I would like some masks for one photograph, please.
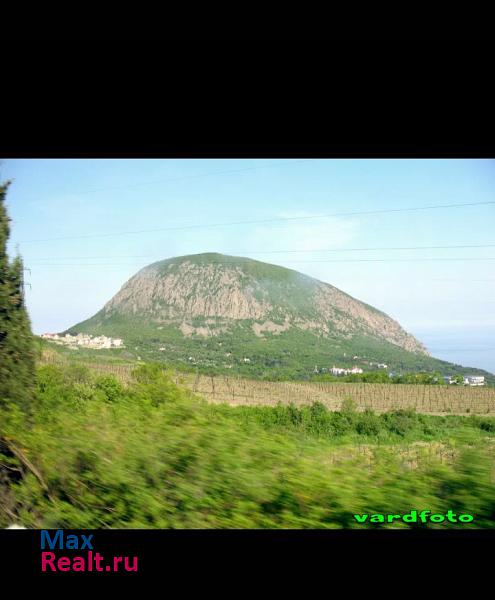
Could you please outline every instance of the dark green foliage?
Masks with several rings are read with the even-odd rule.
[[[380,417],[371,411],[365,411],[356,424],[356,430],[358,434],[362,435],[373,436],[377,436],[382,428],[382,425]]]
[[[420,372],[418,373],[407,373],[400,375],[395,376],[391,378],[391,383],[419,384],[434,385],[446,385],[445,381],[444,381],[442,376],[439,372],[435,372],[425,373]]]
[[[330,440],[345,437],[356,439],[360,437],[380,438],[382,442],[393,442],[403,440],[438,440],[461,431],[477,435],[481,432],[495,432],[495,418],[450,416],[445,417],[425,415],[409,410],[400,410],[377,414],[370,410],[359,412],[354,409],[351,399],[347,400],[339,412],[329,411],[321,402],[299,407],[279,404],[275,407],[245,407],[225,408],[231,416],[244,422],[257,422],[270,429],[290,430],[310,435],[323,436]]]
[[[386,425],[390,432],[403,437],[404,436],[418,425],[418,421],[416,413],[413,411],[400,410],[393,413],[385,413],[384,418]]]
[[[14,403],[27,411],[31,406],[35,367],[35,354],[34,343],[29,321],[24,302],[23,277],[23,264],[21,258],[17,257],[10,263],[7,253],[7,243],[9,236],[9,218],[4,204],[9,182],[0,185],[0,406]]]
[[[345,382],[381,383],[435,385],[446,385],[441,374],[437,371],[429,372],[408,372],[398,375],[394,375],[390,376],[386,371],[374,371],[360,374],[352,374],[344,376],[336,376],[329,374],[316,375],[311,378],[312,381]],[[462,381],[463,381],[463,376],[456,376]]]
[[[479,421],[479,426],[481,430],[486,431],[491,433],[495,433],[495,420],[483,419]]]

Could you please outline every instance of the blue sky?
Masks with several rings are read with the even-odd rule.
[[[66,160],[2,160],[0,177],[15,179],[8,193],[8,209],[13,220],[10,252],[18,247],[30,272],[26,272],[28,306],[35,332],[60,331],[94,314],[138,269],[154,261],[178,255],[210,251],[246,256],[293,268],[332,284],[389,314],[425,343],[437,357],[495,371],[495,260],[465,260],[495,258],[495,248],[469,248],[354,251],[359,248],[495,244],[495,204],[420,211],[351,215],[341,213],[495,201],[495,160]],[[220,223],[276,219],[290,220],[209,227]],[[340,216],[298,219],[307,216],[331,214]]]

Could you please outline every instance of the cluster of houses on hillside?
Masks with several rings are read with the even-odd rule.
[[[84,347],[94,349],[124,348],[123,340],[119,338],[112,338],[105,336],[100,336],[94,337],[91,335],[79,333],[75,336],[68,334],[64,336],[58,334],[46,333],[41,335],[42,338],[62,345],[66,345],[71,348]]]

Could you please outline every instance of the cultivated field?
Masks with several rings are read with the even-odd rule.
[[[394,384],[346,383],[272,382],[253,380],[234,377],[181,374],[175,373],[174,378],[176,383],[184,385],[210,402],[248,405],[253,404],[275,405],[279,403],[301,405],[319,401],[331,410],[340,410],[343,399],[352,398],[356,404],[358,410],[370,409],[378,413],[396,409],[414,409],[418,412],[433,414],[495,414],[495,388],[476,387]],[[113,364],[109,362],[83,362],[87,367],[99,373],[113,374],[126,384],[131,378],[131,373],[135,366],[131,364]],[[42,362],[59,364],[73,362],[56,352],[44,352]]]
[[[352,398],[360,410],[370,409],[376,412],[383,412],[395,409],[414,409],[419,412],[435,414],[484,414],[495,413],[495,388],[472,388],[461,386],[448,386],[391,384],[343,383],[268,382],[226,377],[196,376],[181,377],[187,387],[213,402],[226,402],[230,404],[258,404],[275,405],[279,402],[300,405],[319,401],[332,410],[339,410],[345,398]]]

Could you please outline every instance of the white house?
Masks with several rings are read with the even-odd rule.
[[[465,376],[464,379],[464,383],[465,385],[474,386],[481,386],[485,385],[485,377],[483,376]]]
[[[338,376],[352,374],[358,374],[363,373],[363,369],[362,369],[358,367],[353,367],[352,369],[348,369],[340,368],[333,366],[333,367],[330,371],[333,375]]]

